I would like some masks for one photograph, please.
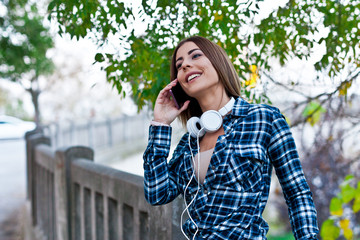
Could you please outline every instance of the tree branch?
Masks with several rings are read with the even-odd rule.
[[[334,91],[321,93],[317,95],[312,97],[305,94],[304,93],[294,89],[276,80],[268,73],[264,71],[262,73],[272,82],[277,85],[282,87],[288,91],[296,93],[306,98],[306,100],[299,102],[295,103],[295,106],[290,107],[284,110],[286,111],[289,109],[294,107],[297,108],[303,105],[306,105],[311,102],[315,100],[321,101],[320,102],[320,104],[318,108],[313,111],[313,113],[306,117],[302,119],[300,118],[296,121],[291,124],[292,128],[302,123],[304,123],[316,113],[321,107],[321,105],[325,104],[327,102],[338,92],[347,84],[357,79],[360,74],[360,70],[357,72],[352,76],[349,75],[346,80],[342,81],[336,88]],[[322,98],[325,97],[325,99],[321,100],[319,99]]]

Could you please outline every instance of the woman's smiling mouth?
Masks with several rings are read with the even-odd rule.
[[[200,74],[202,73],[197,72],[194,72],[187,74],[186,78],[186,82],[190,82],[194,79],[202,75]]]

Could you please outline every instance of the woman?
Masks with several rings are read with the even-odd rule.
[[[184,224],[182,228],[188,239],[266,239],[268,225],[261,216],[268,198],[273,165],[280,181],[289,210],[289,216],[295,239],[315,239],[318,233],[316,212],[311,193],[303,173],[292,135],[284,118],[277,108],[264,105],[249,104],[240,97],[240,84],[236,71],[222,48],[203,37],[196,36],[181,41],[174,52],[171,65],[171,79],[176,79],[159,92],[154,109],[154,118],[151,124],[149,134],[149,142],[144,154],[144,183],[145,197],[151,205],[168,204],[180,194],[184,196],[190,218]],[[171,160],[167,162],[170,147],[171,133],[170,125],[178,116],[185,125],[191,117],[204,115],[210,110],[221,110],[223,120],[218,129],[206,131],[203,123],[193,125],[199,130],[191,134],[186,133],[176,147]],[[179,110],[172,99],[170,91],[176,84],[180,84],[183,89],[190,98]]]

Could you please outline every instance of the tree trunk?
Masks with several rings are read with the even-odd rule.
[[[41,121],[41,117],[39,103],[39,96],[41,92],[40,90],[35,90],[32,88],[28,89],[29,93],[30,92],[34,108],[34,113],[35,111],[34,117],[34,121],[36,124],[36,126],[40,126]]]

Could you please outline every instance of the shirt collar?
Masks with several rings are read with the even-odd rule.
[[[248,112],[248,107],[249,109],[250,104],[240,97],[239,97],[237,98],[236,98],[231,114],[235,116],[242,117],[246,116]]]
[[[240,97],[235,98],[235,102],[232,110],[230,114],[225,116],[225,117],[224,121],[227,122],[226,119],[231,119],[229,118],[230,116],[228,115],[232,115],[238,117],[244,117],[246,116],[248,112],[248,108],[250,107],[250,104]],[[191,145],[194,150],[197,146],[196,143],[196,139],[197,138],[191,137]],[[224,124],[224,128],[225,132],[228,132],[231,127],[231,125],[227,126],[228,125]]]

